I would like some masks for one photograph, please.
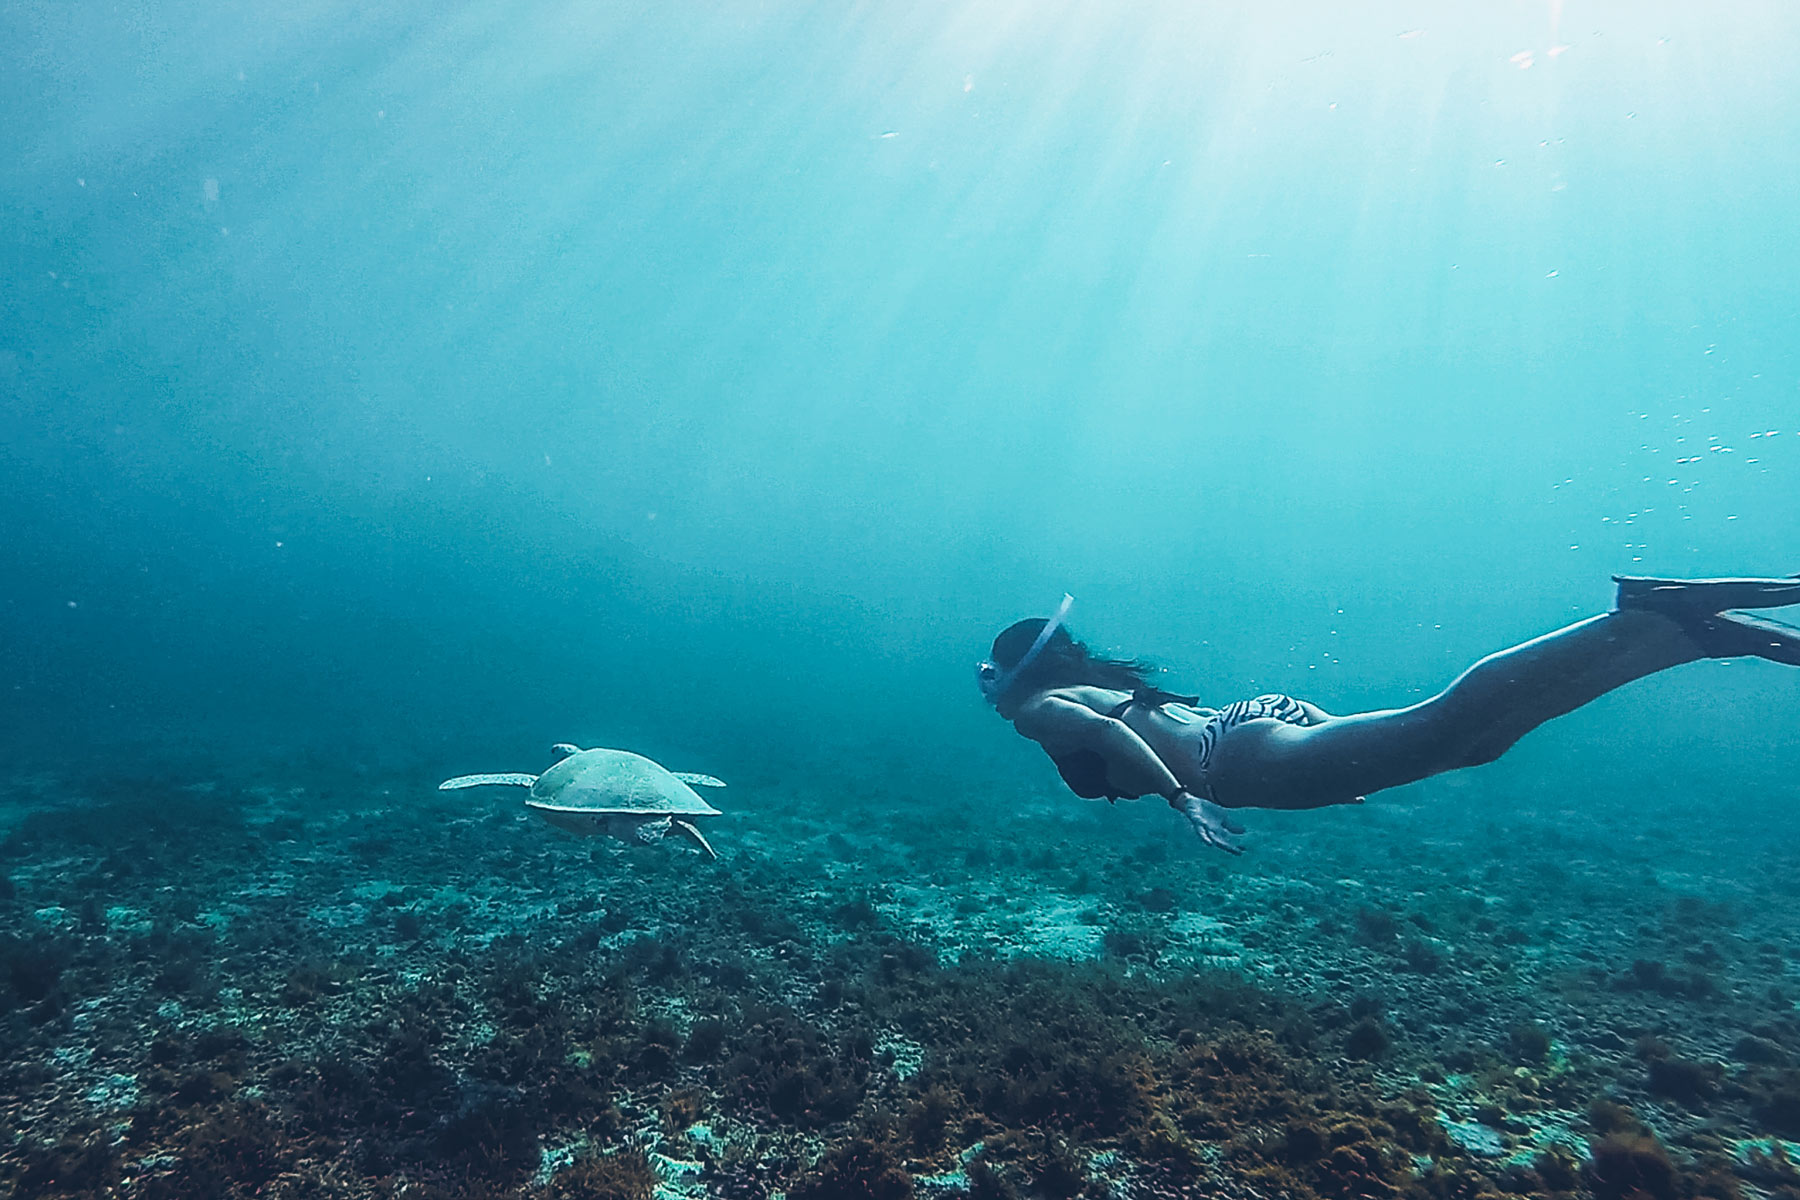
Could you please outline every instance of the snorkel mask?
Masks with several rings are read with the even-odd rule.
[[[1047,621],[1027,651],[1010,669],[1004,670],[990,660],[984,660],[977,664],[977,676],[979,689],[990,704],[996,705],[1018,678],[1039,656],[1063,622],[1074,601],[1072,595],[1065,593],[1059,606],[1052,617]]]

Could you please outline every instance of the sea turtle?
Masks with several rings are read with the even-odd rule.
[[[606,834],[624,841],[656,843],[673,829],[689,837],[712,859],[718,856],[691,819],[720,814],[689,786],[725,787],[722,780],[703,774],[671,772],[649,758],[624,750],[600,748],[583,750],[568,744],[558,744],[551,749],[558,760],[541,775],[507,773],[460,776],[440,783],[439,791],[490,785],[515,786],[531,789],[525,806],[555,826],[579,835]]]

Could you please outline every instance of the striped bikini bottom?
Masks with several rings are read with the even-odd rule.
[[[1305,726],[1313,723],[1304,705],[1291,696],[1272,693],[1232,703],[1212,714],[1201,729],[1196,748],[1201,779],[1205,779],[1209,771],[1212,757],[1219,739],[1227,730],[1251,720],[1271,718],[1296,726]],[[1209,782],[1204,791],[1205,798],[1217,802]]]

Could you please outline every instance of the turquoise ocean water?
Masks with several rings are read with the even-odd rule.
[[[1345,712],[1420,699],[1479,656],[1607,607],[1610,572],[1692,575],[1800,571],[1800,20],[1787,4],[914,4],[476,2],[16,3],[0,12],[0,718],[12,825],[89,801],[119,779],[354,795],[356,820],[316,842],[321,854],[431,808],[437,779],[467,770],[541,770],[551,741],[624,746],[732,780],[720,850],[810,861],[814,838],[849,835],[871,874],[818,876],[903,926],[910,900],[867,891],[915,877],[918,860],[878,858],[896,811],[956,847],[1024,845],[1049,823],[1076,821],[1090,853],[1166,840],[1168,883],[1232,889],[1161,812],[1090,805],[1059,793],[1048,764],[983,706],[970,671],[998,629],[1073,592],[1078,637],[1154,660],[1212,704],[1279,689]],[[1374,870],[1425,909],[1459,885],[1437,876],[1547,845],[1539,875],[1488,882],[1492,903],[1533,892],[1618,913],[1602,942],[1682,897],[1779,915],[1796,833],[1800,671],[1740,662],[1698,664],[1634,686],[1538,732],[1495,767],[1377,799],[1364,811],[1259,818],[1263,878],[1308,887]],[[41,936],[30,914],[102,886],[18,843],[17,939]],[[942,887],[990,902],[982,859]],[[517,841],[532,854],[574,854],[546,829]],[[1709,1016],[1720,1038],[1774,1018]],[[1586,861],[1586,899],[1549,864]],[[1746,1116],[1733,1136],[1781,1130]]]
[[[721,6],[705,13],[619,5],[12,8],[8,17],[5,327],[10,705],[91,737],[258,722],[300,738],[295,705],[333,739],[385,742],[384,716],[527,736],[577,703],[603,721],[680,725],[696,693],[731,735],[787,743],[798,725],[850,738],[891,717],[900,740],[990,739],[966,667],[1000,625],[1076,592],[1081,634],[1160,657],[1212,693],[1282,681],[1351,706],[1438,684],[1448,666],[1606,603],[1605,574],[1791,568],[1800,512],[1792,197],[1800,192],[1787,67],[1800,30],[1779,8],[1513,5],[1476,15],[1393,4],[1350,17],[1299,4],[1256,13],[1182,6]],[[1692,707],[1718,683],[1695,672],[1664,712]],[[728,696],[774,686],[782,722]]]

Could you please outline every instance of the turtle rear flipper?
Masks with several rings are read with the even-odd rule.
[[[725,782],[715,777],[700,773],[678,772],[668,772],[675,778],[691,786],[703,786],[713,788],[723,788],[727,786]]]
[[[672,818],[665,817],[642,820],[619,817],[612,818],[610,832],[621,840],[627,840],[625,835],[626,831],[639,843],[649,845],[657,844],[671,830]]]
[[[694,840],[710,859],[717,860],[718,856],[713,848],[697,827],[687,821],[676,818],[671,820],[673,826]]]
[[[537,782],[538,776],[524,773],[495,773],[460,776],[446,780],[438,785],[438,790],[451,790],[491,785],[524,787],[530,788]]]

